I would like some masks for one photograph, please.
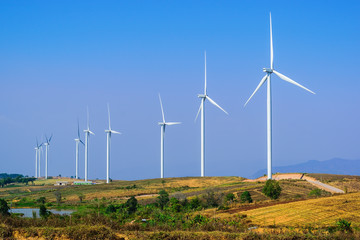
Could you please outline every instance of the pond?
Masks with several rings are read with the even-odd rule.
[[[23,217],[27,217],[32,218],[33,216],[33,211],[36,212],[36,217],[39,217],[39,209],[37,208],[13,208],[9,210],[11,211],[9,212],[14,213],[19,213],[23,214]],[[75,211],[71,210],[61,210],[49,209],[47,210],[54,214],[67,215],[69,215]]]

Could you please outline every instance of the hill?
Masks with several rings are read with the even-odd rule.
[[[293,165],[273,167],[273,173],[293,173],[297,172],[306,173],[323,173],[327,174],[350,175],[360,175],[360,160],[349,160],[338,158],[334,158],[329,160],[323,161],[311,160],[304,163],[297,164]],[[266,173],[266,169],[262,169],[253,174],[252,177],[254,179],[262,176]]]

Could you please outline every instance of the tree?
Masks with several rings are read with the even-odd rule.
[[[206,203],[207,207],[218,207],[221,203],[222,198],[223,200],[223,196],[220,194],[214,194],[216,193],[212,190],[208,190],[207,193],[203,197]]]
[[[61,194],[59,190],[54,193],[54,194],[56,198],[57,204],[59,205],[61,201]]]
[[[267,197],[269,197],[274,200],[274,199],[278,199],[281,193],[281,189],[282,190],[278,182],[275,180],[268,179],[266,182],[264,187],[262,191]]]
[[[241,202],[243,203],[248,202],[248,203],[252,203],[253,201],[251,197],[251,194],[247,191],[246,191],[242,193],[240,197]]]
[[[235,198],[235,195],[232,193],[228,193],[225,197],[225,201],[228,202],[233,202]]]
[[[165,190],[161,190],[159,193],[158,199],[157,203],[158,203],[161,209],[163,209],[169,201],[169,195]]]
[[[3,199],[0,199],[0,215],[4,216],[8,216],[10,215],[9,210],[10,209],[8,205],[7,206],[7,202]]]
[[[180,212],[182,208],[182,205],[181,205],[179,200],[177,198],[173,197],[172,197],[169,202],[170,202],[170,207],[173,212]]]
[[[125,204],[128,210],[128,213],[131,214],[136,212],[137,210],[137,203],[138,205],[137,199],[133,196],[129,198]]]
[[[42,204],[41,206],[40,204],[39,213],[40,217],[45,218],[47,218],[50,214],[50,213],[46,208],[44,204]]]
[[[201,206],[201,202],[199,198],[197,197],[196,197],[192,199],[189,204],[190,208],[190,209],[194,210],[198,210]]]

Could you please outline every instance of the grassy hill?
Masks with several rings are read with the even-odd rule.
[[[360,183],[360,177],[355,176],[316,174],[306,174],[310,177],[334,186],[346,186],[354,193],[336,195],[317,189],[317,187],[302,179],[284,179],[278,181],[282,189],[280,197],[276,200],[271,200],[262,193],[265,181],[249,180],[239,177],[193,177],[139,180],[135,181],[113,181],[110,185],[98,180],[96,185],[80,186],[71,185],[65,186],[53,186],[60,179],[38,180],[32,185],[13,184],[0,189],[0,198],[6,199],[14,207],[39,207],[38,199],[45,196],[47,208],[70,208],[77,212],[71,217],[52,216],[47,219],[36,220],[15,218],[0,220],[6,224],[0,224],[0,237],[13,236],[20,238],[27,236],[33,237],[40,235],[46,238],[91,239],[235,239],[286,239],[290,237],[297,239],[331,239],[335,236],[339,239],[360,237],[360,193],[357,187]],[[171,200],[163,208],[159,206],[159,192],[163,190],[167,191]],[[352,223],[352,233],[338,227],[339,218]],[[129,208],[128,203],[134,195],[139,207],[132,213],[127,212]],[[250,192],[253,203],[242,203],[239,196],[246,191]],[[200,201],[198,207],[192,208],[191,203],[197,199]],[[234,194],[235,199],[227,201],[225,195]],[[56,194],[60,193],[62,202],[57,202]],[[217,202],[213,208],[209,200]],[[74,179],[62,179],[70,182]]]

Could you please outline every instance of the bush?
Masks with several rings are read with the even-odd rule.
[[[344,219],[340,219],[336,222],[337,228],[338,230],[344,232],[352,232],[351,224],[352,223]]]
[[[215,194],[215,192],[210,190],[211,191],[208,191],[206,195],[203,196],[204,199],[206,204],[206,207],[217,207],[222,204],[221,203],[222,196],[220,195]]]
[[[10,209],[8,205],[7,206],[7,202],[3,199],[0,199],[0,215],[4,216],[8,216],[10,215],[9,210]]]
[[[235,195],[232,193],[228,193],[225,197],[225,201],[228,202],[233,202],[235,198]]]
[[[201,202],[199,198],[197,197],[196,197],[192,199],[189,204],[190,209],[195,210],[200,210],[201,204]]]
[[[247,203],[252,203],[253,201],[251,197],[251,194],[247,191],[246,191],[242,193],[240,197],[242,203],[249,202]]]
[[[326,195],[327,192],[323,190],[316,188],[318,189],[314,189],[310,191],[309,196],[314,196],[318,197],[324,195]]]
[[[81,203],[82,203],[85,197],[83,194],[79,194],[78,196],[80,204]]]
[[[179,200],[176,198],[172,197],[170,200],[170,207],[173,212],[180,212],[182,209],[182,205],[181,205]]]
[[[279,184],[276,180],[272,180],[271,179],[267,180],[264,187],[262,191],[266,196],[271,198],[273,200],[278,199],[281,193],[281,189],[282,190]]]
[[[45,205],[41,204],[43,205],[40,205],[39,213],[40,217],[45,218],[47,218],[50,214],[50,212],[46,209]]]
[[[169,195],[165,190],[161,190],[159,193],[158,199],[157,203],[158,203],[161,209],[162,209],[166,206],[169,201]]]
[[[131,214],[136,212],[137,211],[137,207],[138,203],[136,198],[133,196],[129,198],[125,204],[125,206],[126,206],[128,210],[128,214]]]

